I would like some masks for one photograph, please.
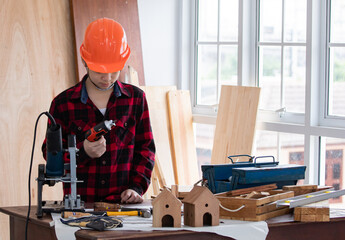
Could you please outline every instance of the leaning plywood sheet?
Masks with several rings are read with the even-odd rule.
[[[190,185],[195,183],[200,179],[199,175],[195,142],[194,138],[191,105],[190,95],[189,91],[179,90],[174,91],[169,91],[168,96],[169,115],[170,121],[172,140],[172,154],[176,183],[180,185]]]
[[[169,117],[167,101],[167,93],[171,90],[176,90],[176,86],[139,86],[145,92],[148,103],[150,115],[150,119],[154,138],[156,147],[156,158],[159,162],[161,167],[161,173],[160,180],[164,179],[167,185],[171,185],[175,184],[174,172],[173,169],[171,153],[171,147],[170,145],[171,139],[169,123]]]
[[[232,86],[227,86],[223,85],[221,90],[221,94],[218,111],[214,139],[211,161],[212,164],[223,164],[229,162],[227,156],[239,154],[247,154],[251,155],[252,148],[254,137],[256,118],[260,92],[260,88],[254,87]]]

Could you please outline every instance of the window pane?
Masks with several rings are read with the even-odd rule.
[[[218,0],[199,0],[198,19],[198,41],[215,41],[217,40],[217,36],[218,12]]]
[[[306,53],[305,47],[285,47],[284,50],[284,101],[283,106],[285,106],[287,112],[291,112],[304,113],[305,109],[305,92],[306,60],[305,59]]]
[[[238,0],[221,0],[220,3],[220,41],[238,41]]]
[[[291,164],[304,165],[304,135],[296,134],[284,133],[280,133],[268,131],[256,131],[256,138],[255,156],[274,156],[276,161],[279,161],[279,165],[287,164]],[[297,184],[303,184],[304,180],[299,180]]]
[[[284,25],[284,41],[289,42],[306,42],[306,22],[307,18],[306,16],[307,12],[306,7],[307,1],[305,0],[290,0],[283,3],[285,3],[284,10],[285,8]]]
[[[331,0],[331,31],[330,38],[332,43],[345,43],[345,34],[344,36],[345,22],[344,12],[345,6],[345,1],[343,0]]]
[[[279,160],[280,164],[291,164],[304,165],[304,135],[287,133],[280,133],[279,136],[281,146]]]
[[[196,138],[196,148],[198,164],[199,166],[200,176],[202,176],[201,171],[201,165],[207,164],[211,164],[211,159],[213,142],[215,127],[215,125],[204,124],[194,123],[193,125]]]
[[[280,164],[291,164],[304,165],[304,135],[287,133],[279,133],[280,148],[279,163]],[[304,184],[305,179],[301,179],[297,181],[297,185],[302,184]]]
[[[260,30],[259,41],[266,42],[280,42],[281,40],[282,26],[282,1],[280,0],[261,0],[260,3]]]
[[[260,100],[260,108],[267,110],[276,110],[282,107],[280,102],[281,96],[281,47],[259,47],[259,86],[261,87]]]
[[[277,136],[278,136],[277,132],[266,131],[262,131],[258,130],[257,132],[256,130],[254,154],[256,156],[274,156],[276,160],[277,158],[278,160],[277,151],[278,145]]]
[[[345,48],[337,48],[330,48],[330,70],[329,79],[330,77],[329,84],[329,115],[345,116],[345,93],[344,95],[345,89]]]
[[[274,156],[277,162],[278,160],[280,164],[291,164],[304,165],[304,135],[287,133],[280,133],[268,131],[256,131],[256,145],[255,156]],[[279,145],[280,147],[278,150],[278,138],[280,143]],[[277,154],[279,150],[279,157]],[[277,137],[279,133],[279,138]]]
[[[334,187],[337,190],[344,188],[344,162],[345,140],[343,139],[330,138],[326,138],[326,148],[325,157],[325,185]],[[345,208],[345,200],[344,196],[336,198],[330,199],[329,202],[334,208]]]
[[[220,47],[220,54],[221,58],[220,63],[220,84],[223,85],[237,85],[237,46],[224,46],[224,45]]]
[[[198,45],[198,66],[197,77],[197,104],[206,105],[213,105],[217,103],[217,47],[208,45]]]

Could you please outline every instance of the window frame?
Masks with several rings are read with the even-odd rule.
[[[325,142],[324,137],[337,138],[344,139],[345,133],[345,118],[331,116],[327,116],[327,102],[329,61],[328,54],[327,42],[329,38],[329,22],[330,0],[307,0],[306,72],[305,113],[274,112],[272,111],[258,110],[256,129],[259,130],[274,131],[278,133],[287,133],[300,134],[304,135],[304,157],[307,168],[305,183],[316,184],[321,184],[324,182],[325,169],[325,154],[320,154],[325,152]],[[258,3],[260,0],[254,1],[239,1],[238,54],[238,86],[258,86],[258,24]],[[196,35],[194,35],[193,49],[191,53],[193,65],[190,83],[191,89],[193,112],[193,119],[194,123],[211,124],[216,124],[216,118],[217,108],[213,106],[200,106],[196,105],[196,55],[195,51],[196,47]],[[191,12],[193,25],[197,30],[197,24],[196,9],[197,0],[195,0]]]

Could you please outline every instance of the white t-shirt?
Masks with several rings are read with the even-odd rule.
[[[105,115],[106,109],[107,108],[101,108],[103,109],[99,109],[102,114]]]

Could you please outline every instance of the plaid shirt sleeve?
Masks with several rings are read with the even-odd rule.
[[[96,202],[100,201],[117,202],[121,200],[120,196],[123,191],[127,189],[132,189],[136,191],[141,195],[145,193],[150,183],[151,174],[154,166],[155,150],[155,146],[149,118],[149,113],[147,103],[144,92],[138,88],[131,85],[122,83],[117,81],[116,87],[117,91],[110,97],[105,115],[102,114],[95,106],[90,99],[82,101],[82,82],[58,95],[53,101],[51,105],[50,111],[57,123],[61,125],[63,138],[63,147],[67,150],[67,138],[70,133],[76,135],[77,147],[79,150],[77,157],[77,178],[83,182],[77,184],[77,192],[85,202]],[[114,120],[117,126],[105,135],[107,150],[101,157],[93,159],[86,154],[83,148],[83,143],[86,131],[104,120]],[[69,184],[64,184],[64,194],[70,194],[70,189]],[[42,146],[43,155],[45,155],[46,143],[46,139]],[[69,162],[68,153],[64,157],[65,162]]]

